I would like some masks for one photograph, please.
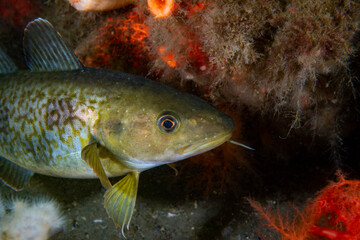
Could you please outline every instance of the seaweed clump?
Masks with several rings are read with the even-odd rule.
[[[360,229],[358,226],[360,215],[360,181],[356,180],[346,180],[342,174],[338,171],[338,182],[332,182],[318,193],[316,198],[309,202],[302,212],[298,211],[294,218],[288,218],[279,214],[273,214],[268,211],[264,211],[260,204],[254,201],[250,200],[250,204],[259,212],[261,217],[266,220],[268,226],[282,234],[282,240],[329,239],[340,239],[345,240],[356,239],[360,239]]]
[[[344,114],[341,110],[355,93],[354,78],[348,68],[350,57],[354,55],[357,46],[354,38],[360,22],[359,12],[360,6],[357,1],[336,1],[324,0],[305,2],[295,0],[286,2],[272,1],[249,1],[233,2],[218,0],[205,2],[179,3],[175,12],[166,19],[156,19],[148,17],[145,22],[149,29],[149,48],[154,57],[161,46],[172,55],[177,64],[173,66],[166,65],[160,56],[152,60],[153,69],[161,73],[158,77],[163,81],[184,83],[184,81],[194,81],[200,90],[200,94],[218,104],[230,102],[240,105],[245,105],[254,111],[264,114],[289,114],[293,116],[288,125],[289,130],[307,123],[314,135],[327,136],[332,147],[336,147],[335,135],[340,134],[337,127]]]
[[[129,69],[137,69],[138,74],[139,74],[142,63],[148,60],[148,54],[146,46],[146,40],[148,36],[148,26],[143,23],[145,17],[141,11],[138,11],[138,8],[134,8],[133,10],[126,13],[125,18],[109,17],[106,20],[105,24],[99,28],[95,38],[88,43],[87,49],[90,49],[91,53],[83,56],[86,65],[88,66],[114,69],[124,71],[126,68],[128,72],[132,71]],[[129,55],[133,57],[128,58]]]
[[[28,0],[2,0],[0,3],[0,19],[5,21],[10,24],[17,27],[21,27],[21,28],[25,26],[29,20],[32,20],[40,10],[38,6],[39,1],[35,1],[31,2]]]

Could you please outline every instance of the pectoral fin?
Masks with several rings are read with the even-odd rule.
[[[129,228],[129,226],[135,205],[137,193],[138,182],[139,176],[139,172],[133,172],[128,174],[117,183],[110,189],[107,190],[105,194],[105,208],[108,214],[113,220],[116,226],[121,226],[121,231],[123,236],[125,237],[124,232],[124,226],[126,225],[127,231]]]
[[[33,174],[34,173],[30,171],[6,159],[2,157],[0,157],[0,178],[5,184],[9,186],[15,190],[22,190],[24,186],[29,180]]]
[[[82,149],[81,156],[84,161],[92,168],[95,173],[99,178],[102,184],[106,189],[110,189],[112,186],[107,176],[106,175],[100,160],[97,144],[97,142],[95,142],[88,145]]]

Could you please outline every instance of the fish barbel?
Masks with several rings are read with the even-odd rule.
[[[135,204],[139,173],[147,169],[181,160],[209,150],[222,144],[230,138],[234,127],[234,122],[229,116],[219,111],[198,97],[178,91],[169,87],[142,77],[109,70],[89,68],[83,66],[69,47],[48,21],[39,18],[29,23],[24,32],[24,52],[27,65],[31,71],[20,71],[6,54],[0,48],[0,179],[11,187],[18,190],[22,189],[34,172],[52,176],[75,178],[99,178],[102,184],[107,190],[105,194],[105,208],[115,224],[121,226],[123,236],[125,227],[129,225]],[[127,175],[113,186],[107,177]]]

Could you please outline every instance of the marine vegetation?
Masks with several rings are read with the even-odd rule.
[[[18,26],[22,27],[27,24],[28,21],[36,16],[40,10],[37,6],[38,1],[34,1],[32,2],[25,0],[2,0],[0,3],[0,19],[5,21],[16,26]]]
[[[338,171],[338,181],[332,182],[321,190],[314,199],[310,200],[304,210],[300,211],[293,217],[280,215],[278,212],[274,214],[269,211],[264,210],[260,204],[250,199],[250,204],[258,211],[269,227],[281,233],[283,240],[329,239],[340,240],[351,240],[360,239],[360,229],[358,225],[360,216],[360,180],[348,180]]]

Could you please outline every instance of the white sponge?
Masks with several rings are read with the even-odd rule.
[[[63,229],[64,220],[62,215],[55,202],[50,200],[40,200],[32,203],[22,200],[14,200],[11,204],[9,213],[6,213],[3,203],[0,202],[0,240],[45,240]]]

